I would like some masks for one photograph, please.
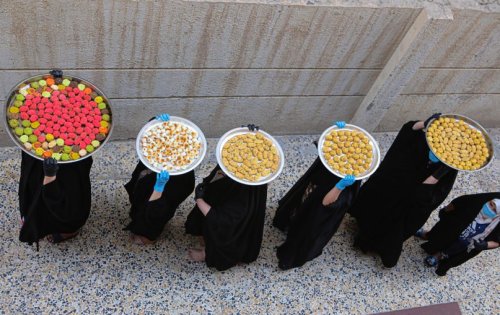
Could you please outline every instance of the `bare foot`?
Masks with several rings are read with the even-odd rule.
[[[191,260],[198,262],[205,261],[205,248],[199,249],[191,248],[193,249],[189,249],[188,254]]]
[[[145,237],[140,235],[132,234],[131,236],[131,240],[134,244],[141,245],[150,245],[154,243],[154,241],[152,241]]]
[[[73,238],[78,235],[79,231],[71,233],[55,233],[47,236],[47,241],[54,244],[63,242],[72,238]]]

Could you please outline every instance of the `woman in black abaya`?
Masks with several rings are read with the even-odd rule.
[[[361,188],[359,194],[350,211],[357,221],[359,226],[359,232],[355,239],[355,245],[364,251],[373,251],[380,255],[384,266],[391,267],[396,265],[402,251],[403,243],[419,229],[428,219],[432,211],[443,202],[453,187],[457,172],[447,167],[436,158],[430,151],[425,139],[424,128],[432,118],[437,118],[440,114],[435,114],[424,122],[410,121],[403,126],[386,155],[379,168]]]
[[[461,196],[455,199],[447,206],[440,211],[439,215],[440,219],[432,229],[428,232],[421,230],[416,235],[427,241],[420,246],[431,256],[426,258],[426,263],[432,266],[437,264],[436,274],[444,277],[449,269],[460,265],[472,258],[476,256],[484,250],[491,250],[499,247],[500,241],[500,192],[493,193],[484,193]],[[485,226],[480,226],[486,223]]]
[[[342,179],[328,171],[318,157],[309,169],[280,201],[273,221],[273,225],[283,231],[287,231],[287,237],[285,241],[277,250],[277,254],[280,269],[284,270],[301,266],[320,255],[323,249],[334,235],[341,223],[347,210],[351,205],[360,187],[360,181],[356,181],[352,175]],[[344,122],[337,122],[338,127],[345,126]]]
[[[255,261],[259,254],[262,241],[267,195],[267,184],[256,186],[244,185],[233,180],[223,173],[219,166],[216,166],[208,177],[204,178],[203,182],[196,187],[195,194],[196,205],[189,215],[185,224],[186,233],[203,237],[205,247],[201,249],[191,249],[188,254],[192,260],[205,262],[208,267],[214,267],[218,270],[226,270],[239,263],[249,263]]]
[[[194,189],[195,180],[194,171],[183,174],[170,177],[169,172],[163,171],[160,173],[156,173],[150,170],[140,161],[136,167],[129,182],[125,185],[131,205],[130,214],[131,222],[123,229],[131,231],[133,242],[140,245],[152,244],[158,238],[167,222],[173,217],[179,205],[191,194]],[[161,114],[155,118],[162,121],[169,121],[171,117],[167,114]]]
[[[86,222],[90,214],[91,200],[90,170],[93,162],[91,157],[69,164],[58,164],[56,160],[51,158],[41,161],[34,158],[23,152],[22,157],[19,190],[19,199],[22,224],[19,237],[20,241],[30,244],[37,243],[37,249],[39,240],[47,236],[50,242],[57,243],[67,240],[77,235],[80,229]]]

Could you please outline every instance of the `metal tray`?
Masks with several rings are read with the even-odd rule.
[[[172,176],[184,174],[196,168],[203,160],[206,154],[207,148],[207,142],[205,137],[201,129],[196,125],[192,122],[184,118],[179,117],[175,116],[170,116],[170,121],[180,123],[193,130],[198,133],[198,139],[201,144],[201,150],[199,156],[190,164],[181,169],[177,170],[167,170]],[[164,122],[156,119],[147,123],[140,131],[136,139],[136,151],[141,162],[152,171],[159,173],[161,172],[161,169],[152,166],[144,156],[142,152],[141,140],[145,132],[157,125]]]
[[[438,158],[440,161],[449,167],[456,170],[461,171],[474,172],[482,170],[491,164],[494,158],[494,153],[495,153],[493,141],[487,132],[480,124],[473,120],[465,116],[456,114],[442,114],[439,118],[450,118],[463,121],[468,124],[468,126],[481,132],[485,138],[486,143],[489,151],[489,157],[486,163],[482,167],[475,170],[467,170],[456,168]],[[437,153],[432,150],[430,146],[427,137],[426,133],[426,142],[433,154],[437,157]],[[427,126],[431,126],[435,119],[431,119]],[[427,134],[427,127],[425,131]]]
[[[367,136],[372,147],[372,155],[373,159],[369,169],[367,171],[356,177],[357,180],[363,179],[368,177],[374,173],[379,166],[381,158],[380,155],[380,150],[378,144],[374,138],[365,130],[357,126],[349,124],[345,124],[347,125],[341,129],[334,125],[326,129],[322,134],[318,142],[318,154],[321,161],[326,168],[335,175],[341,178],[347,176],[332,169],[326,160],[322,151],[326,136],[333,130],[340,130],[356,131],[361,132]]]
[[[225,133],[219,140],[216,149],[216,155],[217,161],[223,172],[235,181],[246,185],[250,185],[254,186],[266,184],[272,181],[278,177],[281,173],[283,169],[284,165],[284,154],[282,149],[280,145],[275,138],[266,132],[262,130],[254,131],[250,131],[247,127],[242,127],[233,129]],[[224,146],[227,141],[235,136],[250,133],[261,133],[270,140],[276,148],[278,152],[280,159],[278,170],[276,172],[272,173],[256,182],[249,181],[242,179],[240,179],[233,175],[224,165],[222,161],[222,150]]]
[[[12,88],[7,97],[7,100],[4,104],[4,109],[3,113],[4,117],[4,125],[8,135],[14,143],[26,153],[32,157],[39,160],[43,160],[43,157],[38,156],[30,150],[26,149],[9,125],[7,113],[10,106],[15,100],[16,91],[29,84],[32,82],[41,80],[49,77],[53,77],[50,73],[33,76],[23,80],[18,83]],[[75,160],[71,160],[65,161],[59,160],[57,164],[67,164],[81,161],[93,155],[101,149],[109,140],[114,128],[112,108],[111,104],[109,100],[102,91],[89,81],[73,75],[64,72],[62,79],[77,80],[82,83],[91,88],[103,98],[108,107],[110,119],[110,125],[108,133],[106,137],[99,147],[92,152]]]

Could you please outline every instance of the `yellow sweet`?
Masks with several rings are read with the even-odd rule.
[[[331,168],[342,175],[352,174],[356,176],[362,175],[370,168],[373,158],[373,149],[369,139],[366,135],[361,132],[348,130],[342,130],[334,129],[325,137],[326,141],[323,143],[322,152],[324,157]]]
[[[480,168],[486,163],[489,156],[489,151],[486,140],[481,132],[471,127],[464,121],[446,117],[446,118],[441,117],[434,121],[427,129],[426,136],[430,147],[439,159],[447,163],[456,168],[464,170],[475,170]]]
[[[280,157],[276,148],[273,144],[271,140],[259,133],[248,133],[235,136],[228,140],[224,145],[222,151],[222,162],[228,171],[238,178],[251,182],[255,182],[276,172],[279,166]],[[328,152],[332,150],[333,142],[332,144],[323,148]]]

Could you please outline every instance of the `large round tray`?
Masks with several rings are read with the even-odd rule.
[[[12,130],[8,123],[8,117],[7,115],[8,109],[15,99],[16,92],[20,89],[34,81],[38,81],[50,77],[55,77],[48,73],[47,73],[30,77],[21,81],[14,86],[9,93],[6,101],[4,104],[3,119],[5,128],[10,138],[19,148],[32,157],[39,160],[43,160],[43,157],[37,155],[25,148],[16,135],[14,135]],[[109,140],[114,128],[113,115],[110,101],[109,100],[102,91],[89,81],[73,75],[64,72],[61,79],[75,80],[91,88],[101,96],[106,104],[111,119],[110,123],[110,127],[106,137],[102,143],[92,152],[75,160],[69,160],[65,161],[59,160],[58,164],[66,164],[80,161],[91,156],[100,150]]]
[[[275,138],[266,132],[262,130],[251,131],[246,127],[242,127],[233,129],[225,133],[219,140],[216,149],[216,155],[217,161],[223,172],[232,179],[237,182],[247,185],[255,186],[260,185],[266,184],[272,181],[278,177],[281,173],[283,169],[284,165],[284,154],[282,149],[280,145]],[[231,173],[225,166],[222,161],[222,150],[224,146],[227,141],[235,136],[243,134],[248,134],[250,133],[260,133],[270,140],[276,148],[278,152],[280,159],[278,170],[276,172],[272,173],[256,182],[249,181],[242,179],[238,178]]]
[[[368,137],[370,143],[372,147],[372,162],[369,169],[364,173],[359,176],[356,176],[357,181],[358,180],[366,178],[373,174],[380,165],[380,150],[378,144],[374,138],[365,130],[357,126],[349,124],[345,124],[347,125],[341,129],[334,125],[326,129],[322,134],[318,142],[318,151],[319,157],[324,166],[332,173],[337,176],[341,178],[347,176],[332,169],[325,158],[322,150],[325,140],[326,136],[333,130],[340,130],[356,131],[361,132]]]
[[[488,149],[489,153],[489,157],[486,163],[480,168],[473,170],[467,170],[456,168],[442,160],[438,158],[436,153],[431,148],[426,135],[425,139],[429,148],[438,159],[443,163],[449,167],[456,170],[461,171],[474,172],[482,170],[487,167],[491,163],[494,158],[494,147],[493,142],[491,138],[487,132],[480,124],[473,120],[465,116],[456,114],[443,114],[438,118],[450,118],[464,121],[468,126],[481,132],[485,139]],[[431,126],[435,119],[431,119],[427,125],[427,126]],[[424,131],[427,132],[427,127]]]
[[[171,176],[184,174],[196,168],[202,161],[206,154],[207,148],[207,142],[205,137],[201,129],[196,125],[192,122],[186,119],[180,117],[174,116],[170,116],[170,121],[175,122],[182,123],[182,124],[198,133],[198,139],[201,144],[201,150],[199,155],[192,163],[185,167],[181,169],[177,170],[167,170]],[[151,170],[155,172],[160,173],[162,170],[151,165],[148,161],[144,156],[142,152],[141,144],[141,140],[145,132],[153,127],[164,122],[156,119],[147,123],[140,131],[137,137],[136,142],[136,151],[142,163]]]

